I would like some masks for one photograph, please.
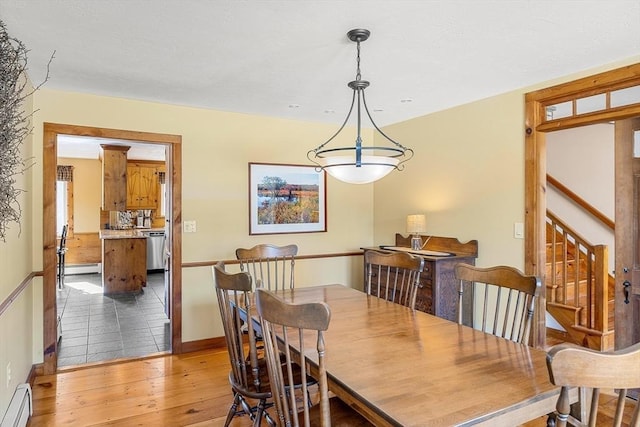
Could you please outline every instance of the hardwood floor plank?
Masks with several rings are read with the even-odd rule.
[[[227,412],[232,402],[232,393],[228,382],[229,362],[226,350],[218,349],[185,354],[122,362],[115,364],[91,366],[36,378],[33,389],[34,414],[29,423],[30,427],[67,425],[72,426],[165,426],[220,427],[224,425]],[[610,421],[607,416],[613,405],[611,399],[601,398],[599,426]],[[252,425],[248,416],[235,417],[230,427],[248,427]],[[525,424],[526,427],[546,426],[546,416]]]
[[[232,398],[227,376],[229,368],[228,357],[224,349],[178,356],[174,356],[123,363],[116,365],[94,367],[37,378],[34,385],[34,413],[30,426],[51,425],[111,425],[164,425],[163,418],[170,425],[184,425],[225,416]],[[177,419],[182,420],[179,424],[174,424]]]

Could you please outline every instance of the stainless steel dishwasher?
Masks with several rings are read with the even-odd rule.
[[[164,251],[165,231],[145,231],[143,232],[147,237],[147,270],[164,270]]]

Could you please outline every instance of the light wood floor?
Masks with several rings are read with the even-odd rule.
[[[229,362],[226,350],[213,350],[174,356],[168,356],[90,367],[36,378],[33,390],[34,413],[28,426],[135,426],[223,426],[232,396],[228,381]],[[238,417],[233,426],[251,425],[247,417]]]
[[[211,427],[223,426],[232,397],[228,382],[229,362],[226,350],[211,350],[175,356],[165,356],[140,360],[94,366],[36,378],[33,390],[34,413],[28,426],[184,426]],[[598,426],[611,425],[609,414],[613,412],[612,404],[603,395]],[[251,426],[249,418],[244,416],[235,418],[231,426],[236,427]],[[527,423],[526,427],[546,427],[546,416]]]

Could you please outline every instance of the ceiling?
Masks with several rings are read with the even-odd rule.
[[[57,154],[59,158],[100,159],[101,144],[118,145],[122,145],[130,147],[127,153],[127,159],[134,160],[166,161],[165,150],[165,146],[161,144],[154,144],[124,140],[119,140],[103,138],[92,138],[80,136],[68,135],[58,135],[57,144]]]
[[[355,78],[355,46],[345,35],[352,28],[369,28],[372,37],[361,45],[362,78],[371,82],[366,97],[377,125],[383,126],[627,58],[640,54],[640,0],[410,0],[367,1],[357,0],[155,0],[0,0],[0,17],[10,34],[28,46],[29,74],[35,84],[45,81],[48,62],[52,56],[46,88],[293,119],[340,124],[346,115],[351,97],[347,83]]]

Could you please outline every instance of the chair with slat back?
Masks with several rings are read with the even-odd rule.
[[[367,250],[364,255],[366,271],[365,284],[365,293],[406,306],[415,309],[417,291],[420,284],[420,275],[424,268],[424,259],[405,252],[384,252],[372,250]]]
[[[455,266],[454,273],[459,283],[458,308],[458,323],[467,325],[491,334],[517,342],[529,345],[529,338],[536,299],[541,285],[540,279],[536,276],[526,275],[513,267],[505,266],[497,266],[486,268],[460,263]]]
[[[240,248],[236,249],[236,257],[240,262],[240,269],[247,272],[253,277],[256,287],[262,287],[272,290],[294,288],[294,271],[295,257],[298,251],[297,245],[293,244],[282,246],[278,246],[267,244],[261,244],[248,249]]]
[[[371,426],[369,422],[336,397],[329,399],[327,376],[325,365],[325,351],[324,332],[328,329],[331,315],[329,306],[323,302],[300,304],[287,304],[272,292],[260,287],[256,292],[256,308],[261,320],[265,346],[265,353],[272,393],[277,414],[277,424],[284,426],[312,425],[317,426]],[[292,377],[284,373],[293,371],[294,366],[300,366],[303,375],[307,374],[308,363],[294,364],[292,351],[290,346],[293,342],[299,347],[295,354],[310,354],[315,346],[314,359],[317,354],[317,372],[313,372],[318,381],[320,404],[310,407],[307,387],[303,384],[301,396],[288,392],[294,385],[287,379]],[[280,350],[285,355],[280,357]]]
[[[248,327],[248,346],[245,347],[243,338],[244,333],[240,310],[244,309],[248,319],[253,314],[251,293],[252,289],[252,279],[248,273],[242,272],[233,274],[225,271],[224,262],[218,262],[213,268],[213,272],[217,297],[231,365],[229,379],[234,395],[233,402],[230,408],[224,425],[228,426],[233,418],[237,415],[247,414],[254,422],[254,426],[259,426],[263,416],[271,426],[275,424],[266,411],[268,405],[267,400],[271,398],[271,392],[264,366],[261,373],[253,329]],[[257,405],[253,406],[247,399],[258,401]]]
[[[58,270],[57,274],[58,288],[62,290],[64,286],[65,266],[65,257],[67,250],[66,246],[66,242],[68,231],[68,226],[69,225],[65,224],[62,229],[59,245],[57,249],[57,256],[58,260],[57,264]]]
[[[588,413],[588,424],[583,420],[575,425],[601,426],[606,424],[602,422],[595,423],[598,415],[598,403],[601,389],[617,391],[618,396],[616,409],[612,419],[612,426],[627,425],[631,427],[640,427],[640,403],[636,400],[634,405],[631,400],[625,397],[629,389],[640,388],[640,342],[630,347],[613,352],[601,352],[569,344],[562,344],[552,347],[547,354],[547,364],[551,381],[554,385],[561,386],[561,393],[557,403],[556,426],[561,427],[566,426],[568,421],[575,422],[570,412],[569,388],[578,387],[592,389],[591,404]],[[634,407],[625,415],[625,406]],[[628,419],[623,420],[626,415]]]

